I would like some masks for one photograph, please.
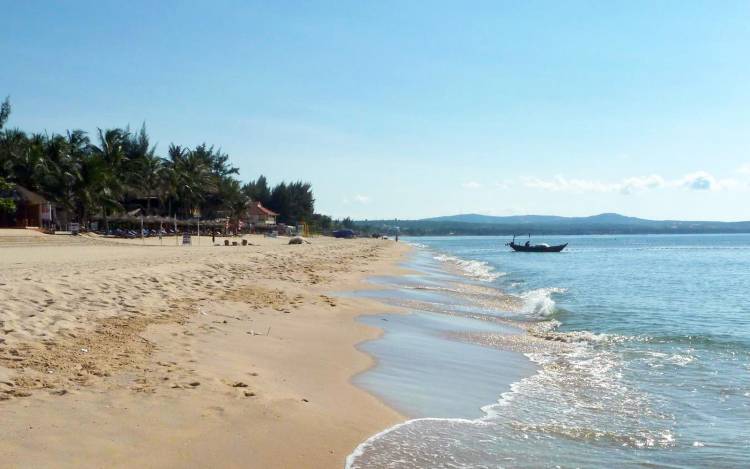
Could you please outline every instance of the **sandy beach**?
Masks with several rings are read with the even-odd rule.
[[[362,282],[367,275],[398,275],[397,262],[409,247],[388,240],[312,238],[312,244],[288,245],[287,240],[248,236],[251,246],[211,246],[210,238],[193,239],[193,246],[176,246],[174,238],[123,241],[84,236],[52,236],[9,230],[0,235],[0,460],[5,467],[342,467],[347,454],[368,436],[404,419],[396,412],[351,383],[352,376],[372,365],[373,359],[354,348],[357,343],[378,336],[379,330],[354,320],[360,314],[390,309],[372,299],[336,296],[334,292],[373,287]]]

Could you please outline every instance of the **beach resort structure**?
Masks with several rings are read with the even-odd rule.
[[[16,208],[14,212],[8,213],[4,213],[0,212],[0,228],[16,228],[39,227],[37,228],[50,227],[54,222],[55,209],[53,205],[42,196],[19,185],[15,185],[11,192],[10,197],[14,200]]]
[[[277,217],[279,214],[263,206],[261,202],[251,201],[247,205],[247,207],[244,218],[247,225],[261,230],[274,228],[277,224]]]

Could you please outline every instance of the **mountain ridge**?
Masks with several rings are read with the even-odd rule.
[[[453,234],[472,235],[509,235],[525,233],[546,234],[690,234],[713,233],[750,233],[750,221],[723,222],[718,221],[668,220],[652,220],[634,217],[609,212],[585,217],[567,217],[551,215],[525,215],[495,216],[470,213],[410,220],[390,220],[360,221],[354,222],[358,227],[376,231],[398,226],[402,233],[416,235],[449,235]]]
[[[569,221],[623,222],[647,222],[652,223],[656,222],[663,223],[669,222],[690,223],[744,223],[744,221],[738,222],[705,221],[685,220],[673,220],[669,219],[659,220],[654,220],[636,217],[627,216],[613,212],[607,212],[594,215],[579,217],[570,217],[554,215],[537,215],[533,214],[525,215],[519,215],[497,216],[472,213],[433,217],[418,219],[413,221],[438,222],[490,223],[500,223],[521,221],[538,222]]]

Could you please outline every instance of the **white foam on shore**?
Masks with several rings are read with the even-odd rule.
[[[356,459],[362,456],[367,448],[371,446],[376,441],[388,434],[401,428],[419,422],[437,421],[444,422],[451,422],[471,424],[483,424],[482,420],[478,419],[446,418],[440,418],[429,417],[425,418],[412,419],[392,426],[372,436],[360,444],[355,449],[346,459],[345,469],[355,469],[361,467],[356,464]]]
[[[429,247],[428,246],[424,244],[416,242],[404,241],[405,244],[419,248],[425,249]]]
[[[525,338],[530,340],[531,350],[520,352],[538,366],[537,373],[510,384],[510,389],[502,393],[497,401],[481,408],[485,415],[476,419],[430,418],[413,419],[391,427],[369,438],[358,446],[346,459],[346,469],[373,467],[494,467],[488,463],[497,462],[500,452],[487,451],[479,445],[462,452],[461,439],[472,437],[471,442],[492,441],[502,438],[509,440],[503,451],[515,444],[509,436],[519,433],[524,438],[535,435],[545,438],[582,442],[605,441],[626,448],[673,448],[676,444],[673,431],[674,417],[661,411],[658,402],[652,402],[647,394],[623,378],[627,362],[613,345],[640,338],[607,333],[597,333],[589,331],[556,331],[561,323],[553,317],[556,310],[555,295],[565,293],[567,289],[550,287],[531,290],[510,296],[517,300],[511,310],[525,326]],[[468,276],[490,282],[502,275],[485,262],[464,260],[457,257],[433,252],[435,260],[455,266]],[[644,359],[656,366],[687,367],[697,358],[688,354],[649,352]],[[476,318],[480,315],[462,314],[454,309],[444,313]],[[492,343],[470,340],[470,335],[461,337],[469,342],[487,346]],[[493,345],[502,350],[516,350],[507,347],[507,341]],[[469,430],[479,427],[478,432],[464,432],[469,424]],[[387,462],[383,455],[394,456]],[[486,426],[499,426],[497,431]],[[493,288],[475,285],[479,289]],[[424,287],[437,290],[441,287]]]
[[[465,275],[485,282],[490,282],[502,276],[506,275],[506,273],[497,271],[488,263],[484,261],[469,260],[446,254],[437,254],[432,258],[441,262],[449,264],[455,267]],[[406,244],[422,249],[430,250],[430,247],[422,243],[406,241]]]
[[[521,431],[524,436],[533,433],[584,442],[603,439],[631,448],[670,448],[675,446],[675,436],[670,427],[672,417],[661,414],[652,407],[646,395],[622,381],[622,359],[617,353],[597,346],[604,342],[619,342],[621,337],[607,334],[590,334],[587,338],[573,332],[565,347],[541,347],[537,351],[523,354],[540,367],[537,373],[512,383],[509,390],[503,393],[497,401],[481,408],[485,415],[475,419],[445,418],[427,418],[413,419],[393,426],[369,438],[355,449],[346,460],[346,469],[361,469],[373,466],[373,455],[367,452],[395,451],[386,466],[382,455],[373,454],[380,467],[469,467],[473,464],[486,468],[486,462],[497,458],[497,454],[478,449],[474,452],[462,454],[457,458],[450,448],[458,439],[479,436],[489,440],[503,436],[507,438],[508,428]],[[602,414],[615,414],[617,425],[613,427],[598,417]],[[495,426],[499,428],[468,433],[470,428]],[[561,408],[552,415],[545,403],[554,403]],[[424,426],[426,422],[436,422],[440,427]],[[449,455],[451,465],[441,464]],[[558,338],[553,338],[550,345],[558,343]],[[649,419],[651,424],[644,424],[644,418]],[[562,337],[570,333],[558,332]],[[548,323],[559,324],[556,320]]]
[[[457,257],[444,254],[440,254],[433,257],[436,260],[453,265],[457,268],[464,274],[470,277],[486,282],[490,282],[498,278],[498,277],[506,275],[504,272],[499,272],[497,271],[485,261],[470,260],[462,259]]]

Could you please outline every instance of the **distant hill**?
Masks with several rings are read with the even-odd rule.
[[[383,231],[398,225],[403,234],[420,235],[507,235],[532,233],[533,234],[671,234],[708,233],[750,233],[750,221],[734,222],[659,220],[650,220],[633,217],[629,217],[614,213],[606,213],[587,217],[567,217],[540,215],[494,216],[475,214],[463,214],[414,220],[392,220],[358,221],[357,226],[368,231]]]
[[[567,223],[576,222],[584,224],[625,224],[652,223],[653,221],[632,217],[628,217],[614,213],[604,213],[602,214],[586,217],[570,217],[538,215],[498,216],[492,216],[476,214],[464,214],[421,219],[417,221],[444,222],[479,223],[490,224],[534,224]]]
[[[446,216],[422,219],[418,221],[445,222],[478,223],[529,223],[550,222],[563,219],[565,217],[553,216],[532,215],[514,216],[505,216],[505,217],[474,214],[462,214],[458,215]]]

